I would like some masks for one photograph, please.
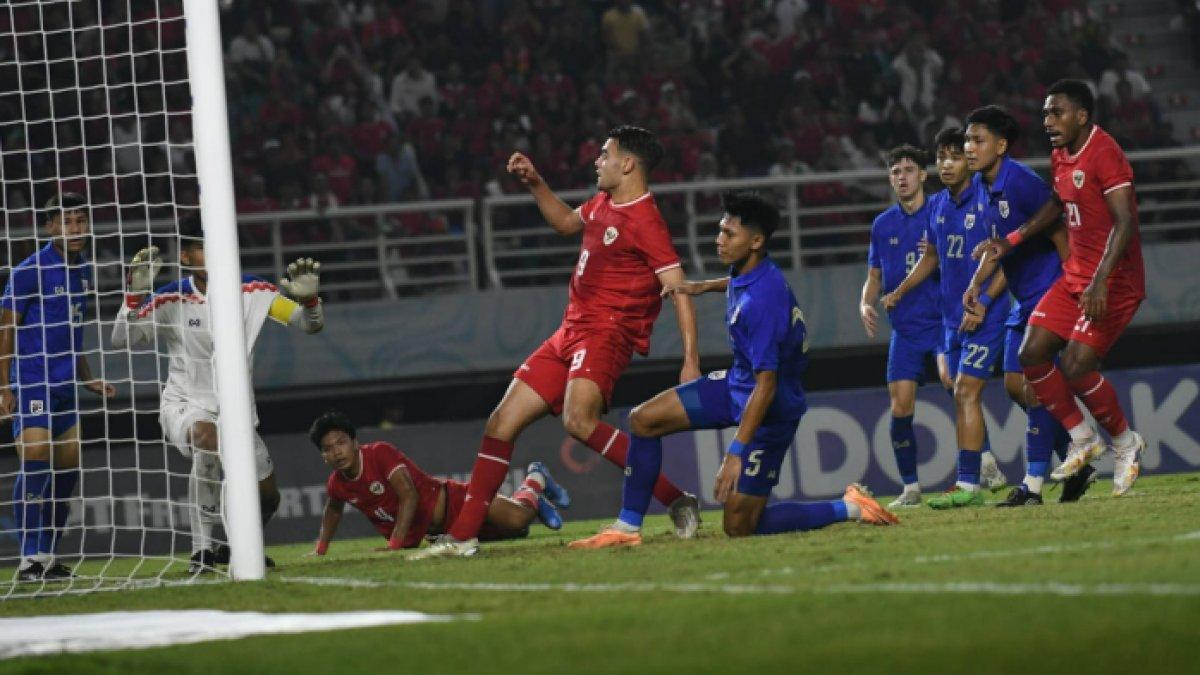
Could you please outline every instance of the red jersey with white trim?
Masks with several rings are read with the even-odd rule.
[[[1070,256],[1063,264],[1065,282],[1072,293],[1081,293],[1091,281],[1102,259],[1114,221],[1105,198],[1108,193],[1126,187],[1133,188],[1133,172],[1125,154],[1115,139],[1098,126],[1094,126],[1090,136],[1077,154],[1071,156],[1065,147],[1054,149],[1051,156],[1054,188],[1066,211],[1069,238]],[[1131,201],[1133,232],[1124,254],[1110,275],[1108,282],[1109,291],[1145,297],[1144,269],[1138,227],[1136,196]]]
[[[603,325],[619,327],[640,354],[647,355],[653,325],[661,308],[659,273],[679,266],[680,262],[671,240],[670,233],[651,193],[624,204],[614,204],[609,193],[600,192],[576,209],[584,223],[581,253],[570,283],[569,302],[564,317],[564,325],[573,326]]]
[[[360,444],[361,471],[355,479],[346,478],[340,471],[333,471],[327,482],[327,493],[330,499],[349,503],[363,513],[383,537],[390,537],[394,528],[399,506],[399,499],[389,480],[394,471],[403,469],[407,471],[418,492],[418,506],[412,523],[401,545],[406,548],[418,546],[426,533],[444,483],[443,479],[429,475],[393,445],[385,442],[372,442]]]

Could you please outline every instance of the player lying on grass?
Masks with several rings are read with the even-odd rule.
[[[114,323],[112,341],[115,348],[145,344],[165,349],[170,358],[168,376],[161,397],[159,421],[168,442],[193,461],[188,490],[192,552],[190,574],[212,572],[214,564],[227,564],[229,549],[224,543],[212,548],[212,530],[221,518],[221,465],[218,444],[218,401],[214,382],[212,324],[209,312],[202,223],[198,212],[181,219],[179,261],[184,277],[153,290],[154,279],[163,264],[154,245],[141,250],[131,260],[127,284],[127,298]],[[323,329],[323,309],[318,295],[320,262],[302,258],[288,266],[289,277],[279,282],[292,299],[281,294],[273,284],[251,276],[243,276],[242,291],[248,359],[251,365],[255,343],[267,319],[314,334]],[[263,525],[271,519],[280,502],[273,464],[263,439],[255,432],[254,447]],[[252,402],[252,414],[257,426],[257,414]]]
[[[337,411],[328,411],[316,419],[310,428],[309,437],[318,448],[324,461],[333,469],[327,483],[327,501],[314,554],[324,556],[340,522],[347,501],[362,512],[388,542],[387,549],[416,548],[426,535],[440,535],[450,527],[461,512],[467,496],[467,483],[429,475],[398,449],[386,442],[358,443],[356,428],[347,416]],[[562,521],[556,507],[569,507],[569,494],[557,484],[539,461],[529,465],[526,478],[511,498],[499,496],[491,502],[479,537],[484,540],[520,538],[528,535],[528,526],[536,517],[550,529],[560,529]]]
[[[630,413],[631,443],[619,520],[592,537],[570,543],[572,549],[640,545],[640,531],[662,463],[662,436],[686,430],[737,427],[737,431],[715,479],[714,498],[724,505],[723,530],[733,537],[817,529],[846,519],[887,526],[899,520],[871,498],[864,488],[852,483],[840,501],[766,503],[807,404],[800,379],[807,365],[807,335],[802,313],[782,272],[767,255],[766,243],[780,221],[777,208],[756,194],[743,192],[727,194],[716,247],[721,261],[730,266],[730,277],[706,282],[689,282],[664,288],[663,294],[680,293],[726,292],[726,323],[734,358],[731,370],[712,373],[663,392]]]

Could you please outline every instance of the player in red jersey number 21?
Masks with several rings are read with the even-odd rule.
[[[1114,456],[1114,495],[1125,495],[1138,476],[1144,439],[1130,428],[1113,387],[1098,371],[1100,362],[1130,322],[1146,294],[1132,168],[1116,140],[1093,122],[1095,102],[1087,83],[1067,79],[1050,86],[1044,106],[1044,126],[1053,147],[1051,159],[1055,196],[1043,209],[1006,239],[990,241],[992,255],[1001,255],[1066,216],[1070,255],[1063,263],[1063,275],[1049,289],[1032,314],[1019,355],[1027,380],[1039,399],[1072,435],[1071,452],[1050,477],[1061,481],[1075,474],[1104,452],[1105,446],[1074,400],[1077,395],[1111,438]],[[1061,371],[1053,360],[1061,351]]]

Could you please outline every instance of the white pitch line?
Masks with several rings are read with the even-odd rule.
[[[1108,584],[1078,584],[1055,582],[1031,583],[966,582],[837,584],[818,588],[814,592],[825,594],[879,594],[883,593],[904,594],[1030,595],[1048,595],[1068,597],[1112,596],[1144,596],[1167,597],[1200,596],[1200,584],[1152,583]]]
[[[734,595],[755,594],[791,594],[797,591],[796,587],[781,585],[769,585],[635,582],[595,583],[461,582],[410,581],[389,582],[372,580],[325,577],[281,577],[277,580],[287,583],[298,583],[321,586],[338,586],[356,588],[371,588],[390,587],[420,590],[443,590],[499,592],[554,592],[577,593],[642,593],[653,592],[730,594]]]
[[[410,581],[391,582],[323,577],[281,577],[282,582],[357,588],[392,587],[419,590],[436,590],[500,592],[626,593],[644,593],[651,592],[752,595],[823,594],[904,594],[927,595],[964,594],[979,595],[1028,596],[1042,595],[1067,597],[1138,596],[1167,597],[1183,597],[1200,596],[1200,584],[1158,583],[1119,583],[1082,584],[1058,582],[1028,583],[1013,583],[969,581],[876,583],[816,585],[809,586],[688,583],[621,582],[615,583],[436,582]]]

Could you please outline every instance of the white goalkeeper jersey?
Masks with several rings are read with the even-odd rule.
[[[184,403],[218,414],[219,407],[214,378],[212,322],[206,296],[198,290],[190,276],[160,288],[135,307],[125,307],[119,312],[113,333],[113,344],[119,348],[127,345],[150,344],[169,355],[169,372],[161,398],[163,403]],[[297,304],[279,294],[275,285],[256,277],[244,276],[242,285],[243,313],[246,340],[248,369],[253,369],[253,348],[265,322],[269,317],[285,325]],[[252,408],[255,424],[258,416]]]

